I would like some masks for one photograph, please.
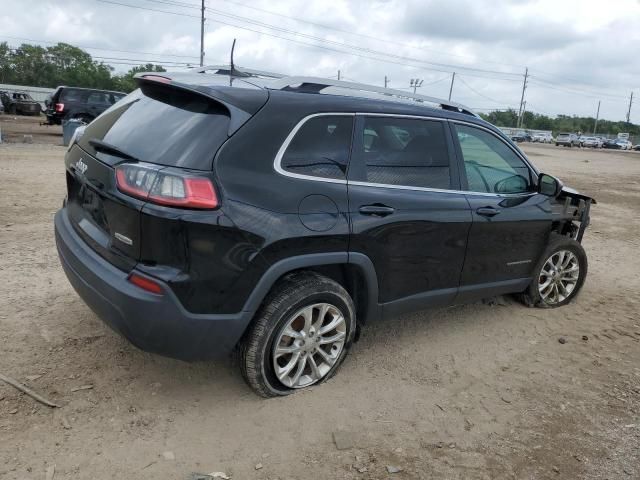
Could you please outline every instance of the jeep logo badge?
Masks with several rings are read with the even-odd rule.
[[[88,168],[88,166],[84,163],[82,159],[79,159],[75,164],[75,169],[81,173],[79,174],[84,174]]]

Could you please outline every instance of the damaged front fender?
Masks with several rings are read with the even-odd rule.
[[[569,187],[563,186],[559,195],[552,204],[553,228],[557,233],[569,236],[579,242],[581,242],[585,231],[590,222],[590,209],[592,204],[597,204],[596,200]]]

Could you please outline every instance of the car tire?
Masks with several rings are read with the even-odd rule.
[[[558,146],[560,145],[557,143],[555,143],[556,148]]]
[[[16,107],[15,105],[11,105],[8,110],[8,113],[11,115],[16,115],[17,111],[16,112]]]
[[[556,234],[551,234],[549,244],[534,270],[532,281],[527,290],[520,295],[520,300],[529,307],[548,308],[555,308],[563,306],[571,302],[580,291],[585,281],[588,269],[588,263],[586,254],[581,244],[572,238]]]
[[[356,330],[356,319],[354,303],[347,291],[338,283],[314,272],[296,272],[283,278],[268,296],[242,341],[239,350],[241,370],[245,380],[255,393],[263,397],[277,397],[291,394],[303,388],[322,383],[333,376],[349,352]],[[323,332],[323,327],[328,328],[341,318],[342,322],[336,327]],[[320,343],[340,336],[344,338],[334,343]],[[276,349],[280,350],[280,355],[276,357]],[[324,317],[319,318],[324,310]]]

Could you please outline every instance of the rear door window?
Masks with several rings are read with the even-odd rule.
[[[85,96],[85,92],[81,90],[76,89],[68,88],[63,90],[60,96],[60,102],[64,103],[65,102],[81,102]]]
[[[357,152],[359,163],[353,180],[374,184],[440,189],[451,189],[451,179],[450,156],[446,138],[445,127],[442,121],[393,117],[372,117],[365,117],[362,134],[361,150]]]
[[[324,115],[308,119],[295,134],[281,158],[280,165],[283,170],[290,173],[329,179],[346,179],[347,168],[350,154],[353,123],[353,115]]]
[[[124,94],[112,94],[111,96],[111,100],[110,100],[112,104],[117,102],[124,98],[125,98],[126,95]]]
[[[87,103],[92,105],[103,106],[108,106],[112,104],[110,100],[110,95],[105,92],[91,92],[87,99]]]

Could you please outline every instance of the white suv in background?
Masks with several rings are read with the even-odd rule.
[[[554,140],[551,133],[537,133],[532,136],[532,142],[545,143],[553,143]]]

